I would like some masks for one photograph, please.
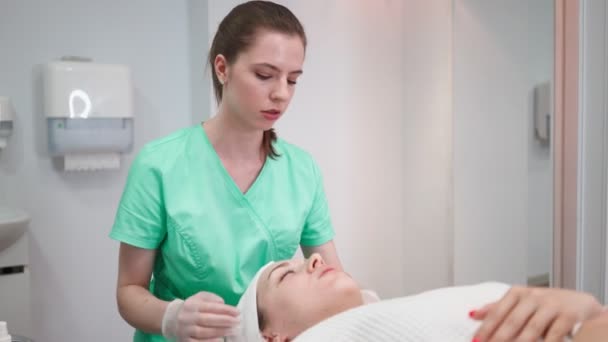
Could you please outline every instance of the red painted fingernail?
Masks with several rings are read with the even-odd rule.
[[[477,338],[475,338],[471,341],[474,342],[482,342]]]
[[[471,310],[469,313],[469,317],[473,318],[476,312],[475,310]],[[478,341],[473,341],[476,342],[480,342]]]

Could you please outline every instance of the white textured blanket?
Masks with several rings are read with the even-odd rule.
[[[500,299],[511,286],[500,283],[484,283],[478,285],[443,288],[426,292],[412,296],[386,300],[352,309],[332,317],[314,326],[298,336],[294,342],[310,342],[329,341],[333,342],[402,341],[430,342],[459,341],[470,342],[480,323],[469,318],[468,314],[470,310],[479,309],[484,305]]]

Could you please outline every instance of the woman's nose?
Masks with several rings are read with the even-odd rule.
[[[310,274],[311,273],[318,267],[325,265],[324,261],[320,254],[316,253],[314,253],[309,257],[307,265],[307,270]]]
[[[289,87],[286,80],[285,84],[282,82],[278,82],[275,86],[271,94],[271,99],[274,101],[284,101],[288,99],[289,97]]]

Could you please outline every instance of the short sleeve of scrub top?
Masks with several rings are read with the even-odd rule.
[[[304,246],[317,246],[329,241],[333,238],[334,233],[330,217],[330,213],[323,185],[322,176],[317,166],[313,161],[312,165],[315,178],[314,193],[314,197],[311,208],[307,216],[301,238],[300,244]]]
[[[115,220],[115,229],[111,232],[111,237],[122,242],[138,247],[148,249],[156,249],[165,237],[166,233],[165,214],[160,175],[160,171],[153,166],[154,161],[149,158],[144,149],[132,163]]]
[[[225,169],[201,125],[195,125],[147,144],[132,163],[110,236],[114,239],[137,247],[158,250],[149,291],[159,298],[168,301],[177,298],[184,299],[200,291],[209,291],[221,296],[227,304],[236,305],[240,297],[259,268],[269,262],[292,258],[300,244],[309,246],[320,245],[332,240],[334,235],[319,169],[308,153],[280,139],[273,145],[280,155],[277,159],[268,158],[258,176],[247,192],[242,193]],[[163,339],[154,339],[138,330],[135,341],[163,341]],[[149,339],[136,339],[144,335]]]

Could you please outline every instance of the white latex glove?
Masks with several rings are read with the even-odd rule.
[[[225,336],[231,332],[231,328],[237,326],[240,321],[238,310],[234,307],[225,304],[222,298],[212,293],[206,292],[200,292],[184,300],[177,299],[170,302],[165,311],[162,321],[162,333],[165,338],[172,339],[182,342],[187,342],[217,340]]]

